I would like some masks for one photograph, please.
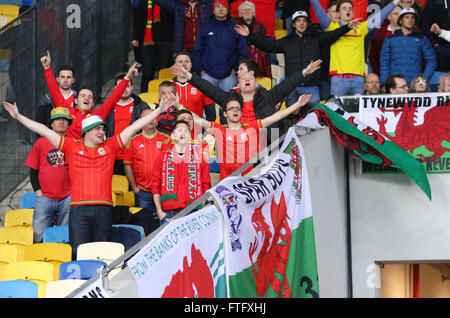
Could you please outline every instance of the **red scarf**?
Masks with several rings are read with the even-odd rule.
[[[188,195],[186,198],[186,203],[190,203],[196,200],[202,195],[201,174],[201,167],[200,169],[201,159],[198,147],[189,146],[181,160],[177,155],[174,155],[174,146],[164,153],[162,163],[162,177],[161,202],[169,200],[179,200],[182,199],[176,195],[185,191],[187,186],[188,191]],[[179,173],[188,173],[188,184],[177,184],[177,182],[180,178],[176,174]],[[180,167],[186,167],[181,162],[187,162],[187,171],[180,170]]]
[[[144,38],[144,46],[153,45],[154,45],[154,42],[152,34],[152,29],[153,23],[157,23],[161,22],[160,12],[160,8],[158,5],[154,5],[154,9],[152,0],[148,0],[148,8],[147,21],[145,33]]]

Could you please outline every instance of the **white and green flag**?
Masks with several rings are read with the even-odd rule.
[[[208,206],[196,212],[172,221],[135,255],[127,263],[136,281],[139,297],[166,298],[223,298],[227,296],[223,244],[223,223],[220,214],[214,206]]]
[[[229,294],[231,298],[244,297],[319,297],[319,288],[312,212],[306,164],[302,147],[293,129],[288,134],[277,156],[256,175],[249,177],[228,177],[210,190],[218,201],[224,215],[226,232],[225,244]]]

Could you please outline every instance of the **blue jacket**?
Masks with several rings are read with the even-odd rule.
[[[382,46],[380,60],[380,78],[382,86],[390,74],[403,74],[408,85],[414,77],[422,73],[429,81],[436,69],[437,64],[436,59],[435,52],[430,42],[427,37],[415,30],[410,35],[405,36],[401,30],[396,30],[395,33],[386,38]],[[422,57],[425,62],[425,68],[422,72]]]
[[[230,75],[233,68],[236,71],[241,60],[248,57],[248,48],[246,39],[237,33],[234,28],[236,24],[231,22],[230,18],[224,21],[219,21],[213,16],[209,21],[205,23],[200,27],[193,54],[192,55],[193,68],[199,75],[203,70],[209,75],[217,79],[222,79]]]
[[[179,52],[183,50],[183,43],[184,31],[186,15],[186,7],[190,4],[186,4],[181,1],[175,0],[154,0],[155,3],[172,13],[174,17],[174,30],[173,43],[175,52]],[[212,0],[199,0],[197,6],[196,5],[198,20],[199,18],[199,26],[201,29],[201,25],[209,20],[212,15]]]

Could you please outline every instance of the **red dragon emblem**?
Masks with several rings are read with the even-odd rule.
[[[262,206],[256,209],[252,216],[253,227],[263,240],[262,246],[255,263],[254,260],[254,255],[258,247],[258,239],[256,236],[254,242],[250,244],[249,255],[252,265],[253,276],[256,282],[256,286],[258,297],[265,297],[270,284],[273,290],[282,298],[292,297],[292,295],[286,275],[286,269],[291,240],[291,230],[287,221],[288,219],[286,204],[284,194],[282,194],[279,204],[275,204],[274,198],[271,203],[271,219],[274,230],[272,234],[269,224],[266,221],[262,213]]]
[[[208,264],[200,251],[192,243],[191,250],[191,257],[192,261],[189,266],[187,257],[183,257],[183,269],[176,272],[172,277],[170,284],[165,289],[162,298],[214,298],[214,282]]]
[[[404,106],[395,130],[395,137],[389,136],[386,132],[385,124],[387,123],[387,119],[383,116],[376,119],[379,126],[379,131],[403,149],[412,153],[415,148],[425,145],[428,150],[434,154],[430,157],[426,157],[422,154],[418,154],[418,160],[422,162],[426,159],[433,159],[441,157],[446,151],[450,151],[450,148],[442,147],[441,143],[445,139],[450,142],[450,109],[447,107],[434,107],[425,112],[423,124],[415,126],[417,116],[417,108],[413,106]],[[384,112],[393,112],[397,114],[401,111],[394,109],[392,110],[380,109]]]

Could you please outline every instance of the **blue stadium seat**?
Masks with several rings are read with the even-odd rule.
[[[63,225],[65,226],[56,226],[47,228],[44,232],[43,237],[43,243],[53,242],[58,243],[62,243],[69,244],[69,229],[68,225]]]
[[[5,281],[0,281],[0,298],[38,298],[38,284],[34,282],[30,281],[20,280],[9,280]]]
[[[35,205],[36,196],[34,191],[29,193],[26,193],[22,195],[20,209],[33,209]]]
[[[144,229],[143,227],[139,225],[129,224],[114,224],[113,227],[125,227],[134,229],[138,231],[139,231],[141,240],[144,239],[145,235]]]
[[[60,265],[59,278],[60,280],[69,279],[79,279],[88,280],[93,277],[97,274],[99,269],[103,266],[107,266],[106,262],[95,260],[74,260],[76,261],[65,262]]]
[[[123,244],[126,251],[132,247],[141,240],[141,235],[139,231],[138,230],[126,227],[115,227],[113,226],[112,228],[110,241]]]

